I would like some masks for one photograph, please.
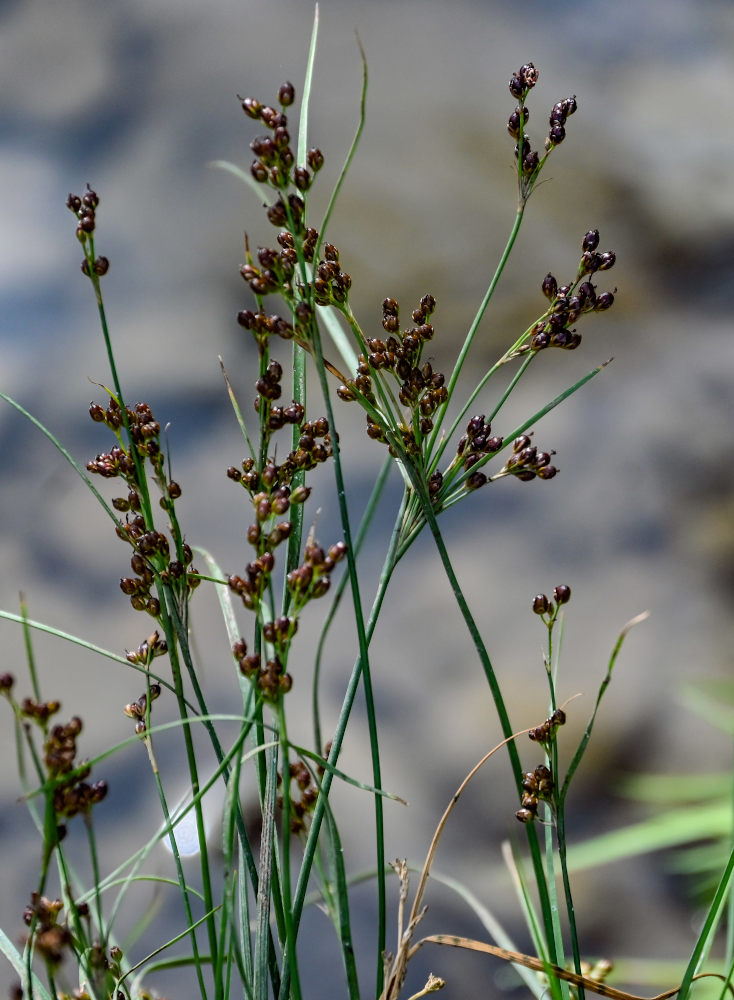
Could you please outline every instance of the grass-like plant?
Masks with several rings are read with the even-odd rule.
[[[520,380],[551,350],[576,350],[583,340],[578,325],[613,306],[614,290],[596,284],[616,261],[592,228],[580,239],[580,256],[564,280],[540,276],[538,313],[465,392],[471,348],[523,222],[528,201],[577,108],[575,96],[553,104],[543,145],[533,149],[528,133],[528,99],[539,75],[529,62],[511,76],[509,130],[514,146],[518,206],[505,249],[447,376],[424,357],[434,336],[434,297],[427,292],[406,316],[392,296],[382,302],[382,331],[354,315],[350,295],[352,281],[330,236],[333,207],[362,132],[367,84],[366,62],[359,127],[322,220],[313,220],[309,195],[325,158],[308,140],[309,97],[315,50],[316,18],[298,124],[293,128],[294,86],[284,83],[273,105],[240,98],[247,121],[260,127],[249,172],[225,163],[264,199],[276,246],[248,248],[240,270],[253,301],[236,318],[257,344],[255,420],[246,419],[223,367],[225,382],[244,441],[245,459],[229,466],[221,487],[242,490],[248,552],[223,568],[188,536],[177,506],[183,488],[172,476],[159,421],[146,403],[131,404],[118,376],[102,291],[110,262],[97,251],[99,195],[91,188],[68,199],[107,350],[110,382],[89,409],[107,449],[80,467],[49,430],[5,395],[61,451],[98,500],[128,557],[131,573],[119,582],[133,610],[146,616],[139,647],[123,655],[99,651],[139,674],[140,696],[125,707],[141,757],[160,800],[161,828],[114,871],[105,873],[92,817],[108,786],[96,777],[105,758],[122,747],[110,747],[90,762],[79,758],[80,717],[57,723],[60,704],[40,691],[31,638],[36,627],[24,608],[15,616],[26,637],[31,694],[18,695],[19,681],[5,673],[0,688],[15,719],[20,775],[40,840],[39,876],[23,918],[27,929],[21,946],[0,932],[0,948],[17,972],[21,997],[140,998],[165,988],[167,968],[190,968],[192,994],[205,1000],[307,997],[323,992],[301,975],[298,943],[304,907],[317,901],[329,914],[343,959],[344,994],[398,1000],[413,955],[428,944],[477,950],[512,963],[534,996],[583,1000],[585,990],[623,1000],[629,995],[604,983],[610,966],[586,963],[567,864],[566,797],[586,748],[627,627],[614,649],[591,716],[575,752],[559,754],[559,734],[567,716],[557,688],[561,613],[572,593],[566,584],[534,599],[532,609],[547,631],[548,718],[518,732],[441,530],[441,514],[478,490],[503,489],[510,478],[540,489],[557,474],[552,450],[535,442],[534,425],[601,372],[602,364],[511,426],[504,407]],[[494,701],[501,740],[462,781],[440,821],[411,896],[408,863],[388,860],[401,845],[386,843],[380,737],[369,648],[396,567],[422,532],[429,532]],[[427,880],[454,803],[478,769],[501,749],[518,789],[517,819],[524,829],[528,858],[507,855],[536,954],[522,954],[496,924],[485,921],[490,942],[443,933],[420,936]],[[330,795],[334,782],[351,782],[371,803],[374,819],[376,943],[359,941],[349,914],[354,876]],[[179,894],[181,923],[146,951],[117,938],[120,905],[133,905],[151,850],[163,839],[170,845],[171,869],[166,891]],[[191,635],[198,586],[216,587],[233,658],[229,667],[238,707],[227,716],[211,713]],[[354,622],[353,661],[337,723],[328,730],[321,714],[320,666],[341,600],[351,601]],[[344,406],[362,407],[376,462],[375,489],[358,524],[342,462],[341,411]],[[398,475],[403,486],[376,591],[368,596],[360,571],[360,552],[387,481]],[[359,783],[340,769],[340,756],[359,691],[368,723],[372,771],[371,784]],[[182,742],[190,793],[184,805],[172,805],[155,749],[171,728]],[[720,918],[734,863],[731,855],[681,985],[674,992],[686,999]],[[340,521],[320,544],[309,508],[312,476],[332,477]],[[219,839],[224,863],[214,864],[201,798],[219,781],[226,787]],[[83,822],[89,845],[89,872],[76,871],[67,856],[65,836],[71,822]],[[316,654],[299,642],[299,621],[316,601],[324,611]],[[313,735],[309,746],[296,745],[289,736],[292,720],[310,711]],[[184,868],[180,840],[183,826],[195,832],[197,877]],[[195,735],[204,732],[219,765],[204,781]],[[156,702],[161,696],[176,703],[178,721],[156,726]],[[543,759],[534,770],[524,771],[519,741],[531,739]],[[244,775],[257,790],[258,824],[243,810]],[[298,681],[305,657],[316,656],[311,693]],[[388,882],[399,879],[398,913],[388,906]],[[441,988],[443,980],[433,975],[413,999]],[[114,497],[94,486],[99,479],[114,481]]]

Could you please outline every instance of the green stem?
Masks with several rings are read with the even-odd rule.
[[[378,731],[369,660],[368,643],[361,600],[355,553],[346,498],[338,434],[336,430],[318,325],[315,321],[312,325],[312,340],[317,370],[330,428],[332,429],[334,467],[339,508],[343,534],[347,549],[348,571],[358,638],[359,657],[362,664],[361,675],[364,689],[369,733],[374,787],[379,790],[382,786]],[[376,997],[382,992],[384,972],[383,956],[386,946],[386,875],[384,829],[384,810],[382,796],[376,795],[374,799],[376,852],[378,899]]]
[[[447,388],[448,396],[446,403],[441,405],[434,420],[435,426],[428,444],[427,455],[431,455],[436,443],[440,438],[441,428],[445,412],[452,398],[455,387],[476,333],[512,250],[521,225],[524,213],[524,207],[522,203],[518,208],[512,229],[494,274],[468,332],[456,362]]]
[[[497,712],[504,738],[508,740],[506,745],[517,787],[522,787],[522,768],[515,742],[511,737],[513,731],[498,681],[487,651],[454,571],[427,492],[421,497],[424,514],[438,550],[440,558],[456,601],[471,637],[484,671]],[[557,964],[555,944],[553,937],[553,921],[547,884],[535,825],[530,823],[525,825],[541,906],[551,962]]]
[[[293,918],[296,931],[301,917],[320,831],[334,774],[330,767],[324,774],[305,848],[304,855],[293,904]],[[378,619],[391,577],[397,563],[396,558],[400,527],[405,501],[404,497],[400,512],[395,522],[366,629],[367,643],[371,640]],[[332,742],[328,763],[336,768],[347,726],[362,674],[363,659],[360,654],[355,663],[350,677]],[[281,997],[287,996],[287,967],[285,967],[281,989]]]
[[[99,937],[103,948],[105,947],[106,941],[106,934],[104,931],[102,905],[100,886],[102,881],[99,866],[99,862],[94,833],[91,814],[89,813],[84,816],[85,826],[87,834],[91,860],[93,883],[94,887],[93,889]]]
[[[562,806],[556,815],[556,829],[559,855],[569,927],[575,971],[581,977],[581,957],[575,911],[568,869],[567,858],[565,828],[565,813]],[[585,995],[583,985],[579,982],[577,986],[577,994],[578,1000],[584,1000]]]
[[[285,930],[285,952],[288,956],[292,996],[297,1000],[301,1000],[301,990],[297,959],[296,936],[292,918],[291,883],[291,806],[289,748],[283,699],[281,699],[278,708],[279,732],[279,756],[281,761],[282,825],[281,829],[282,849],[281,878],[281,893]]]
[[[200,865],[205,906],[208,917],[206,921],[212,962],[216,966],[218,947],[214,905],[206,833],[201,802],[198,796],[199,788],[198,767],[191,726],[184,723],[183,734],[191,791],[193,798],[198,841],[200,848]],[[188,720],[188,714],[183,687],[183,678],[178,653],[179,647],[175,640],[176,632],[169,613],[168,598],[172,596],[167,588],[161,588],[161,609],[160,618],[167,638],[169,657],[176,694],[179,717],[183,720]]]
[[[293,526],[287,544],[286,575],[299,565],[304,519],[304,504],[291,504],[289,511],[289,517]],[[293,400],[301,404],[306,412],[307,393],[306,376],[306,352],[294,342],[292,353],[293,375]],[[293,477],[292,488],[305,484],[305,471],[297,470]],[[300,426],[295,424],[292,433],[292,449],[297,451],[300,435]],[[283,614],[287,615],[291,598],[290,593],[284,583],[283,605]]]
[[[312,707],[314,731],[314,748],[318,753],[323,749],[320,709],[319,704],[319,687],[321,668],[326,639],[336,614],[349,579],[348,575],[342,575],[329,611],[322,627],[316,651],[312,692]],[[387,455],[380,470],[360,523],[354,543],[356,556],[358,557],[393,465],[392,457]]]
[[[254,981],[254,1000],[268,1000],[268,983],[266,971],[268,960],[270,933],[270,924],[271,878],[275,868],[272,855],[275,838],[275,811],[277,779],[278,747],[266,751],[266,770],[267,774],[264,800],[262,804],[262,824],[260,858],[260,874],[257,895],[257,929],[256,933]]]

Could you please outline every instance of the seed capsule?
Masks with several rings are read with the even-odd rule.
[[[291,105],[295,98],[295,89],[292,83],[288,81],[279,88],[278,95],[278,100],[282,107],[286,107]]]

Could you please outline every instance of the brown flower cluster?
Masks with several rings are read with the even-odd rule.
[[[259,692],[266,701],[274,702],[291,690],[292,684],[292,676],[286,672],[282,657],[276,653],[267,659],[263,666],[261,654],[257,653],[248,654],[248,648],[245,638],[239,638],[233,647],[233,655],[239,666],[240,672],[255,684]],[[287,631],[293,636],[297,628],[297,622],[288,619]]]
[[[96,280],[107,273],[109,269],[109,261],[107,257],[94,255],[93,235],[96,227],[96,210],[99,204],[99,195],[87,184],[87,191],[81,196],[70,193],[67,199],[66,206],[76,215],[78,222],[76,232],[77,238],[84,248],[85,252],[85,258],[81,265],[82,272],[89,277]]]
[[[567,584],[562,584],[555,587],[553,594],[556,604],[544,594],[536,595],[532,603],[532,609],[535,614],[544,617],[548,624],[554,620],[561,606],[569,602],[571,597],[571,589]]]
[[[389,335],[386,339],[370,338],[365,341],[366,353],[359,354],[356,376],[337,389],[338,396],[345,401],[361,398],[376,407],[377,402],[372,381],[378,372],[389,372],[398,385],[398,398],[402,406],[408,409],[408,415],[403,415],[397,429],[367,413],[367,433],[371,438],[387,443],[391,454],[398,454],[391,437],[397,433],[403,449],[409,455],[420,454],[423,438],[433,430],[433,414],[448,398],[444,375],[434,371],[430,362],[420,363],[424,345],[434,337],[434,328],[429,321],[436,304],[433,295],[426,294],[412,313],[413,325],[401,331],[398,302],[393,298],[386,298],[382,305],[382,326]]]
[[[502,448],[504,441],[501,436],[492,435],[491,423],[486,422],[484,414],[472,416],[467,425],[465,433],[460,439],[457,446],[457,455],[461,460],[463,470],[468,471],[481,462],[488,459]],[[466,488],[472,490],[478,489],[487,482],[487,475],[477,469],[465,481]]]
[[[146,691],[134,702],[127,704],[123,710],[128,717],[136,720],[135,731],[137,735],[143,735],[146,731],[146,718],[149,713],[149,698],[151,703],[159,697],[161,693],[161,686],[156,683],[151,683],[149,687],[149,697]]]
[[[126,651],[126,659],[132,664],[148,666],[154,658],[165,654],[168,650],[166,639],[161,639],[160,633],[156,630],[147,637],[139,646],[135,651]]]
[[[295,188],[299,192],[305,192],[310,188],[314,174],[323,166],[324,156],[316,146],[307,151],[307,164],[297,165],[291,145],[285,108],[290,106],[295,98],[295,89],[291,83],[287,82],[279,88],[278,100],[281,110],[265,105],[252,98],[239,98],[243,110],[248,117],[261,122],[270,134],[254,138],[250,145],[256,158],[251,165],[251,174],[258,183],[266,184],[281,193],[278,199],[268,210],[268,217],[273,225],[283,226],[288,222],[293,230],[301,226],[305,207],[303,200],[297,193],[287,193],[289,188]]]
[[[289,796],[290,812],[290,829],[293,834],[303,834],[307,828],[307,816],[314,810],[319,790],[310,770],[302,759],[289,764],[290,792]],[[281,793],[278,797],[278,807],[284,809],[284,797]],[[282,787],[282,775],[278,773],[278,784]],[[318,768],[322,773],[324,768]]]
[[[542,745],[548,747],[555,739],[558,728],[566,723],[566,714],[561,708],[557,708],[541,725],[533,728],[528,732],[528,736],[531,741],[540,743]]]
[[[82,720],[78,717],[74,717],[65,725],[54,725],[47,736],[44,746],[44,761],[48,776],[55,784],[53,795],[53,807],[57,817],[71,818],[78,813],[88,813],[93,806],[105,798],[108,790],[106,781],[100,780],[90,785],[84,779],[88,777],[92,768],[83,762],[76,763],[76,739],[82,729]]]
[[[30,905],[24,910],[23,921],[28,926],[35,924],[34,942],[36,953],[40,955],[44,962],[51,966],[56,966],[62,961],[65,950],[70,949],[73,943],[73,937],[65,921],[59,919],[63,911],[63,902],[59,899],[51,900],[33,890]]]
[[[538,81],[539,74],[533,63],[526,63],[512,75],[509,84],[510,93],[519,103],[510,116],[508,122],[508,132],[516,140],[515,157],[519,160],[523,177],[526,182],[522,194],[528,195],[543,163],[538,152],[532,149],[530,142],[525,133],[525,127],[529,119],[529,111],[525,104],[528,94]],[[549,117],[549,131],[544,142],[545,156],[565,139],[565,127],[567,118],[577,110],[577,99],[573,95],[555,103]]]
[[[125,519],[116,529],[118,536],[132,545],[135,551],[131,559],[131,567],[136,576],[121,578],[120,585],[135,610],[144,611],[156,618],[160,612],[160,600],[150,593],[157,579],[180,592],[190,593],[200,582],[192,563],[193,553],[189,545],[182,542],[175,557],[171,559],[170,544],[166,535],[148,527],[143,512],[143,490],[132,449],[143,462],[147,460],[152,465],[154,478],[161,493],[159,504],[168,514],[173,514],[175,503],[182,495],[181,485],[166,476],[165,459],[160,444],[160,426],[147,403],[141,403],[124,411],[113,397],[106,409],[96,403],[89,404],[92,421],[105,424],[116,436],[119,442],[107,453],[99,454],[86,465],[88,472],[107,478],[122,478],[127,487],[126,495],[113,498],[112,505],[116,511],[125,514]],[[123,430],[129,434],[132,446],[127,448],[123,443]]]
[[[291,598],[291,613],[262,623],[262,637],[272,648],[272,654],[263,665],[260,652],[248,653],[247,641],[241,637],[234,645],[232,652],[242,674],[252,680],[266,700],[274,701],[292,688],[292,677],[285,669],[291,642],[298,629],[298,615],[308,602],[325,595],[330,586],[330,575],[337,563],[345,557],[347,550],[345,542],[337,542],[326,552],[313,539],[309,539],[304,551],[303,563],[287,574],[286,585]],[[265,541],[270,547],[246,567],[247,578],[234,575],[228,578],[230,588],[240,596],[245,606],[260,613],[260,602],[276,564],[272,548],[291,532],[290,521],[272,528]]]
[[[513,443],[513,451],[499,475],[511,475],[522,481],[530,481],[536,478],[548,480],[554,477],[557,473],[557,468],[551,464],[551,457],[555,452],[540,451],[532,443],[530,435],[519,435]]]
[[[77,762],[77,739],[83,728],[82,720],[75,715],[68,723],[49,726],[49,720],[62,708],[58,700],[50,700],[41,702],[29,697],[24,698],[19,704],[14,701],[12,691],[14,680],[11,674],[3,674],[0,678],[0,693],[6,697],[19,716],[40,726],[44,733],[43,756],[47,780],[52,787],[52,802],[55,815],[60,820],[68,819],[79,813],[87,814],[94,805],[104,799],[107,793],[107,784],[103,779],[90,785],[87,781],[92,767],[84,761]],[[61,821],[57,827],[57,836],[61,839],[67,831]]]
[[[312,284],[314,300],[319,306],[336,305],[341,305],[346,302],[352,282],[350,274],[341,270],[338,250],[332,243],[325,243],[323,249],[323,259],[319,262],[316,272],[316,276]]]
[[[611,269],[616,262],[616,254],[612,251],[597,252],[599,241],[599,230],[589,230],[582,240],[582,255],[574,279],[567,284],[559,285],[553,274],[548,273],[542,283],[542,292],[551,303],[531,329],[530,349],[536,352],[552,346],[573,351],[581,342],[581,335],[571,328],[582,316],[608,310],[614,303],[614,291],[598,292],[596,286],[588,279],[591,275]]]
[[[258,310],[244,309],[237,316],[239,324],[252,332],[263,354],[268,337],[274,334],[286,339],[295,338],[303,347],[310,348],[313,305],[346,305],[352,277],[340,267],[338,249],[332,244],[326,243],[312,274],[319,238],[317,230],[306,225],[306,204],[304,196],[324,162],[323,154],[316,146],[307,150],[305,163],[297,164],[291,141],[286,110],[293,102],[296,94],[291,83],[284,83],[278,93],[279,110],[251,98],[240,98],[245,115],[264,124],[269,134],[254,138],[250,145],[256,157],[250,168],[253,179],[277,192],[276,200],[266,209],[269,221],[282,230],[277,237],[278,248],[259,247],[254,258],[247,245],[247,259],[240,272],[256,299]],[[286,300],[291,313],[291,319],[265,314],[261,300],[269,294],[279,294]]]
[[[331,546],[327,552],[313,540],[309,540],[305,548],[303,563],[287,575],[286,584],[294,599],[294,606],[298,609],[302,608],[308,601],[325,595],[330,585],[330,575],[336,565],[346,556],[347,546],[342,540]]]
[[[550,801],[554,788],[554,783],[551,771],[546,765],[539,765],[534,771],[524,772],[522,780],[522,788],[521,807],[516,813],[516,818],[521,822],[525,823],[532,822],[536,817],[540,800]]]

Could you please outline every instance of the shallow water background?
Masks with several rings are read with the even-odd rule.
[[[568,745],[584,724],[612,645],[624,622],[647,607],[653,614],[627,640],[572,807],[577,838],[645,813],[614,794],[625,771],[726,769],[731,761],[729,741],[693,714],[684,686],[731,672],[734,535],[731,422],[734,405],[734,340],[732,336],[734,9],[729,0],[566,3],[417,0],[364,3],[324,0],[310,130],[327,159],[313,202],[321,208],[355,131],[360,87],[357,28],[370,64],[367,128],[330,229],[353,281],[353,306],[365,329],[379,333],[381,299],[394,295],[406,316],[427,290],[437,296],[433,364],[448,369],[500,255],[515,209],[507,79],[524,61],[533,60],[542,75],[530,102],[529,134],[540,144],[552,103],[575,92],[580,107],[531,202],[513,257],[484,323],[466,378],[467,388],[544,306],[539,283],[549,269],[562,281],[575,270],[582,233],[595,226],[619,262],[598,284],[620,289],[613,310],[579,326],[584,341],[577,352],[549,352],[534,365],[497,430],[500,434],[604,359],[615,358],[603,374],[537,427],[537,442],[556,449],[561,474],[549,483],[503,482],[479,492],[445,516],[444,528],[519,728],[546,717],[541,627],[528,610],[533,595],[562,582],[572,585],[560,692],[585,694],[571,708]],[[250,302],[239,274],[246,228],[255,247],[274,239],[253,195],[207,162],[223,158],[248,166],[256,125],[242,115],[235,93],[272,101],[285,78],[301,87],[313,9],[305,2],[29,0],[0,8],[0,174],[5,200],[0,248],[0,385],[53,430],[82,464],[110,443],[86,412],[108,374],[91,291],[82,277],[66,195],[90,181],[101,196],[96,247],[113,262],[103,287],[127,398],[146,400],[169,431],[175,473],[185,492],[180,512],[190,541],[210,549],[228,572],[247,561],[247,509],[223,471],[244,456],[217,364],[221,353],[243,402],[251,396],[255,353],[233,316]],[[490,698],[428,538],[400,565],[373,651],[386,787],[410,800],[410,809],[388,805],[388,855],[422,861],[434,824],[464,773],[499,738]],[[75,475],[38,432],[5,405],[0,410],[0,607],[16,612],[22,590],[31,616],[116,651],[136,647],[150,628],[118,591],[129,557]],[[646,859],[582,874],[577,889],[582,944],[592,955],[680,957],[692,941],[695,910],[663,861]],[[438,860],[440,871],[465,880],[525,942],[501,866],[500,837],[515,834],[515,797],[501,762],[488,769],[461,803]],[[141,693],[138,677],[41,635],[35,647],[45,693],[84,718],[83,752],[89,756],[131,734],[121,707]],[[33,883],[36,848],[18,791],[8,713],[0,725],[1,926],[15,937]],[[110,780],[111,796],[97,814],[112,864],[131,847],[130,823],[146,837],[158,824],[142,747],[130,747],[97,772]],[[213,596],[199,590],[196,603],[197,640],[213,710],[231,711],[236,684]],[[353,496],[366,498],[383,453],[364,436],[360,414],[343,406],[341,432]],[[424,966],[446,977],[448,1000],[505,980],[489,959],[433,952]],[[345,995],[327,924],[318,913],[308,923],[308,948],[323,997]],[[327,725],[333,724],[353,657],[347,618],[336,627],[323,690]],[[349,870],[370,865],[364,800],[353,789],[340,795]],[[482,933],[458,903],[436,887],[429,930]],[[365,599],[369,602],[400,488],[395,483],[364,561]],[[345,750],[344,769],[369,781],[366,728],[358,716]],[[26,690],[22,638],[17,626],[1,623],[3,660]],[[309,647],[321,608],[311,607],[302,621],[304,662],[290,698],[308,697]],[[340,529],[326,489],[316,530],[329,545]],[[159,750],[173,787],[182,750],[173,738]],[[371,934],[370,892],[356,896],[358,934]],[[192,996],[183,980],[157,983],[165,995]],[[168,871],[162,852],[150,866]]]

